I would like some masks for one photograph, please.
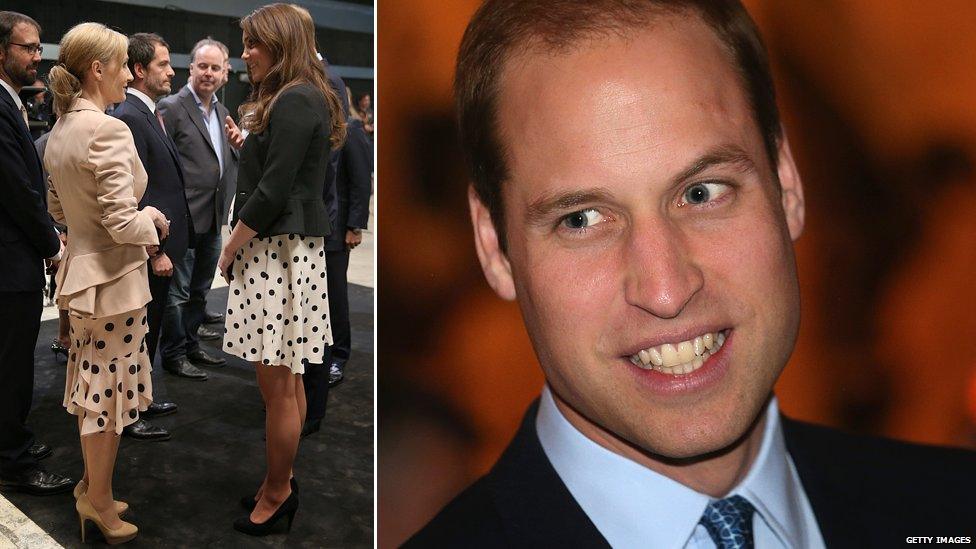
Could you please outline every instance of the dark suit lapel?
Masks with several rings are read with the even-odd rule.
[[[20,129],[22,135],[28,142],[33,143],[33,139],[26,124],[24,122],[22,116],[13,99],[6,90],[0,86],[0,98],[8,105],[14,116],[15,122]],[[46,200],[47,182],[43,180],[41,175],[40,185],[36,180],[32,179],[32,183],[36,190],[41,193],[43,200],[46,206]],[[42,161],[37,154],[35,148],[31,146],[36,167],[36,173],[41,174],[43,173]]]
[[[147,122],[159,139],[163,142],[173,158],[176,164],[182,181],[182,172],[178,153],[172,140],[164,131],[159,120],[156,116],[141,99],[131,94],[127,93],[126,102],[130,108],[134,108],[143,114],[146,118]]]
[[[184,87],[180,93],[180,99],[181,103],[186,110],[190,119],[203,136],[205,142],[209,144],[212,151],[216,156],[216,149],[210,138],[209,132],[204,121],[203,116],[190,90]]]
[[[34,141],[30,133],[29,128],[24,121],[20,111],[16,105],[13,99],[6,90],[0,86],[0,96],[8,105],[15,115],[15,119],[19,128],[20,128],[23,134],[31,141]]]
[[[862,514],[866,511],[857,502],[863,501],[862,482],[850,474],[850,469],[845,462],[845,454],[834,445],[824,444],[822,438],[817,434],[819,428],[781,416],[785,442],[789,453],[795,465],[805,492],[810,502],[825,543],[827,547],[867,547],[871,545],[868,533],[873,522]]]
[[[535,430],[535,421],[538,405],[537,399],[526,413],[521,426],[513,441],[488,475],[489,486],[498,512],[503,519],[509,539],[520,541],[520,545],[528,546],[573,547],[610,547],[606,541],[573,497],[552,466],[542,448]]]

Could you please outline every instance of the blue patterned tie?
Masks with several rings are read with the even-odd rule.
[[[753,539],[752,518],[755,510],[751,503],[741,496],[737,495],[709,503],[699,522],[705,527],[718,549],[752,549],[754,545]]]

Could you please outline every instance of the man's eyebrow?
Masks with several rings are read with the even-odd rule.
[[[736,145],[725,145],[717,148],[699,157],[689,164],[685,169],[672,179],[672,186],[677,186],[712,167],[722,165],[730,165],[736,167],[742,172],[757,172],[756,167],[750,155]]]
[[[601,187],[596,187],[587,189],[544,195],[532,202],[527,208],[526,218],[529,224],[539,224],[546,221],[552,212],[570,210],[579,206],[593,202],[610,200],[611,194],[608,189]]]

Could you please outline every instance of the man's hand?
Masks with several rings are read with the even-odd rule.
[[[165,277],[173,276],[173,265],[169,257],[164,252],[150,259],[153,271],[156,276]]]
[[[351,250],[358,246],[362,241],[362,235],[361,231],[347,230],[345,240],[346,245],[349,250]]]
[[[151,257],[155,256],[156,254],[159,250],[159,246],[155,245],[149,245],[145,247],[148,254]]]
[[[238,150],[243,146],[244,140],[244,136],[236,124],[230,116],[225,116],[225,125],[224,127],[226,136],[230,145],[234,148]]]

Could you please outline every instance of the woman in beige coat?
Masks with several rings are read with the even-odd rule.
[[[66,253],[57,274],[58,304],[69,312],[70,344],[64,399],[66,410],[77,416],[86,471],[75,492],[84,541],[86,521],[93,520],[111,544],[135,538],[137,527],[118,518],[128,506],[112,497],[112,475],[122,427],[134,422],[152,401],[151,368],[143,341],[147,332],[145,304],[150,300],[146,265],[149,254],[158,252],[159,239],[168,234],[168,220],[154,207],[138,210],[138,202],[146,189],[147,178],[128,128],[120,121],[103,113],[107,105],[125,100],[125,86],[132,78],[126,66],[127,37],[96,23],[83,23],[72,28],[61,40],[59,58],[49,77],[59,119],[50,134],[44,161],[50,177],[49,210],[56,221],[69,227]]]

